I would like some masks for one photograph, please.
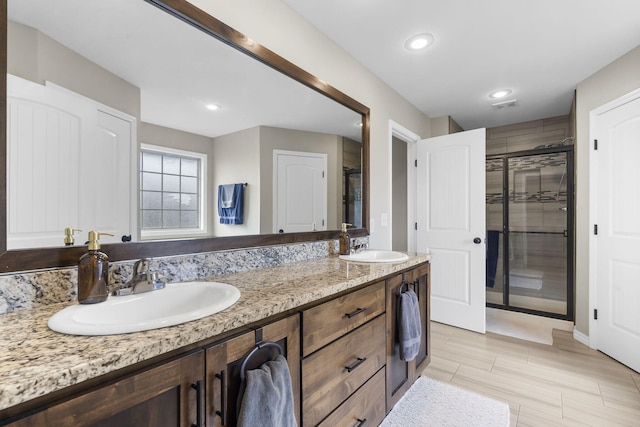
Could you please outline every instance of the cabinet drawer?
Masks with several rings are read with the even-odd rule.
[[[385,286],[383,281],[335,299],[303,312],[303,356],[306,356],[377,316],[385,311]]]
[[[363,426],[377,426],[384,418],[386,414],[385,401],[385,369],[383,368],[377,373],[347,400],[319,425],[319,427],[350,427],[362,425]]]
[[[303,426],[312,426],[316,424],[329,414],[372,376],[385,365],[385,315],[381,315],[303,360],[302,364]]]

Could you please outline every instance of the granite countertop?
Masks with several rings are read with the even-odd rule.
[[[46,394],[204,340],[352,288],[430,260],[430,255],[413,255],[405,262],[393,264],[367,264],[342,261],[335,256],[211,278],[216,281],[232,284],[241,291],[241,297],[235,305],[221,312],[199,320],[156,330],[109,336],[75,336],[56,333],[47,327],[49,317],[70,303],[54,304],[34,309],[22,310],[0,315],[0,411]]]

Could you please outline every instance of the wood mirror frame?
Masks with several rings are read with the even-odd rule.
[[[362,174],[362,228],[349,231],[353,237],[368,235],[369,194],[369,111],[367,107],[261,45],[253,41],[185,0],[145,0],[230,46],[362,115]],[[336,239],[340,230],[313,232],[258,235],[125,243],[102,245],[112,262],[149,257],[171,256],[243,248]],[[86,250],[84,246],[15,250],[7,251],[7,199],[6,154],[7,140],[6,118],[0,124],[0,196],[0,262],[0,273],[16,272],[73,266]],[[0,107],[0,117],[7,118],[7,90],[6,86],[7,60],[7,0],[0,0],[0,39],[2,54],[0,61],[1,75],[1,94],[3,101]]]

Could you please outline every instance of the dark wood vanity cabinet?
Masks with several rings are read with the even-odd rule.
[[[43,398],[41,406],[8,425],[16,427],[33,426],[151,426],[155,427],[236,426],[240,383],[239,375],[244,358],[260,343],[277,343],[287,360],[291,376],[296,418],[300,426],[345,427],[360,425],[378,425],[415,380],[430,361],[429,280],[430,264],[425,263],[367,284],[316,305],[305,306],[298,312],[278,320],[261,323],[234,336],[215,342],[211,339],[183,354],[134,371],[130,368],[121,378],[109,373],[108,382],[89,388],[70,392],[59,399]],[[399,360],[396,321],[397,292],[405,282],[419,297],[423,333],[419,353],[412,362]],[[246,369],[253,369],[274,357],[273,353],[267,352],[252,358]]]
[[[386,396],[387,412],[391,409],[409,388],[430,362],[431,354],[430,341],[430,264],[426,263],[392,277],[386,279],[387,343],[387,367]],[[419,301],[422,330],[422,338],[420,348],[414,361],[406,362],[400,359],[397,323],[397,309],[398,293],[404,283],[416,292]]]
[[[296,418],[300,426],[300,348],[299,315],[294,315],[281,320],[277,321],[230,339],[206,349],[206,382],[207,386],[206,405],[206,426],[237,426],[238,397],[240,382],[240,370],[244,357],[256,347],[257,343],[264,342],[278,343],[283,350],[287,359],[291,376]],[[270,359],[274,356],[263,348],[264,354],[257,352],[252,357],[251,366],[256,367]]]
[[[190,427],[203,421],[204,385],[204,351],[200,350],[196,352],[128,376],[55,405],[9,424],[13,427],[53,426],[96,427],[131,426],[165,427]]]
[[[299,314],[270,323],[219,343],[119,379],[60,403],[55,403],[43,410],[9,424],[13,427],[53,426],[130,427],[177,427],[236,426],[236,401],[240,384],[239,373],[242,360],[260,341],[276,342],[281,345],[290,369],[296,416],[300,421],[300,347]],[[261,365],[264,361],[259,359],[268,355],[258,355],[254,362]]]

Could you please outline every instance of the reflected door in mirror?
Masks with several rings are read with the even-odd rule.
[[[327,181],[326,177],[327,159],[326,154],[274,150],[274,174],[276,178],[274,184],[274,233],[316,231],[326,230],[327,196]]]
[[[64,245],[64,228],[69,227],[83,230],[85,234],[92,229],[116,234],[116,242],[122,235],[131,234],[130,208],[131,174],[130,153],[135,130],[135,121],[123,114],[104,108],[92,101],[51,84],[45,86],[8,75],[8,164],[9,206],[7,245],[9,249]],[[78,241],[85,242],[81,236]]]

